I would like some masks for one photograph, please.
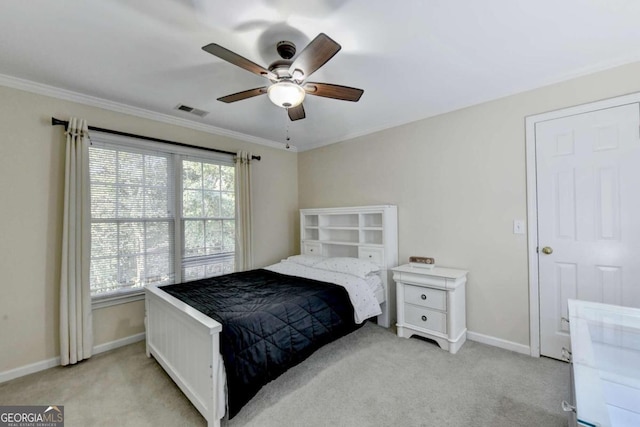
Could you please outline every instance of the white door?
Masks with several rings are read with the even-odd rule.
[[[562,359],[562,347],[570,348],[567,299],[578,299],[640,308],[640,105],[636,103],[535,123],[538,222],[538,247],[540,322],[540,354]]]

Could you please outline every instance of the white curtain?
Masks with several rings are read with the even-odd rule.
[[[60,331],[61,365],[74,364],[91,356],[92,348],[92,320],[89,276],[90,214],[88,158],[89,135],[86,120],[71,118],[66,133],[65,185],[61,277],[60,282]]]
[[[243,271],[251,269],[253,265],[252,232],[250,185],[251,178],[250,171],[250,167],[252,155],[251,152],[239,151],[235,159],[235,181],[236,203],[236,236],[235,259],[235,271]]]

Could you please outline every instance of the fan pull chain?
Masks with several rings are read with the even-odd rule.
[[[285,135],[287,143],[286,144],[286,149],[289,149],[290,147],[288,141],[290,141],[289,128],[290,121],[288,119],[288,114],[285,117],[286,124],[285,125],[286,132]],[[287,108],[287,113],[288,113],[288,109]]]

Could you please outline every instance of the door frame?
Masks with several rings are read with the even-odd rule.
[[[640,102],[640,92],[565,108],[557,110],[525,117],[526,180],[527,206],[527,220],[529,288],[530,345],[530,354],[534,357],[540,357],[540,314],[538,262],[538,218],[537,195],[537,180],[535,127],[537,123],[569,116],[581,114]]]

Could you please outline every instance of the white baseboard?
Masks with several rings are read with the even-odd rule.
[[[27,365],[9,370],[8,371],[0,372],[0,383],[8,381],[24,376],[58,366],[60,365],[60,357],[56,357]]]
[[[98,345],[93,347],[93,353],[94,355],[98,354],[114,349],[141,341],[145,339],[145,332],[137,334],[106,343]]]
[[[60,365],[60,357],[56,357],[16,368],[2,372],[0,372],[0,383],[6,382],[17,378],[58,366]],[[93,355],[98,354],[127,345],[140,341],[145,340],[145,333],[143,332],[138,334],[101,344],[93,347]]]
[[[501,348],[507,350],[512,351],[523,354],[531,355],[530,346],[525,345],[513,342],[490,336],[474,332],[467,331],[467,337],[469,340]]]
[[[60,357],[50,359],[27,365],[6,371],[0,373],[0,383],[41,371],[60,365]],[[474,332],[467,331],[467,338],[470,340],[512,351],[523,354],[530,355],[530,347],[526,345],[521,344],[486,335]],[[98,354],[140,341],[145,340],[145,333],[143,332],[138,334],[101,344],[93,347],[93,355]]]

